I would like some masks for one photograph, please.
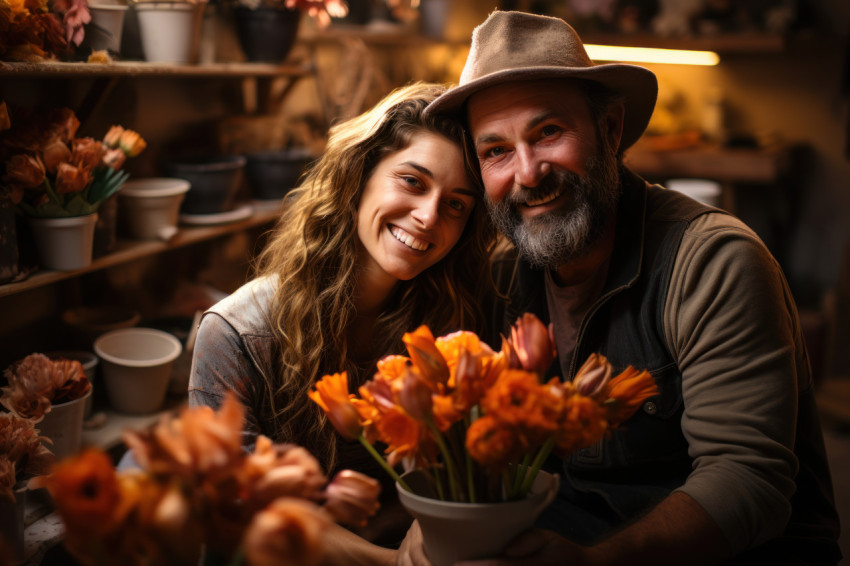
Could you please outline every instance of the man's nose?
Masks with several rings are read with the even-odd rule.
[[[517,158],[514,179],[516,185],[527,187],[535,187],[550,172],[551,168],[550,164],[546,161],[541,159],[533,149],[528,147],[521,146],[516,149]]]

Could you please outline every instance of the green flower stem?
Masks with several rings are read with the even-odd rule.
[[[521,488],[520,494],[523,495],[528,493],[540,469],[553,448],[555,443],[555,438],[553,434],[540,449],[533,462],[532,463],[530,471],[527,472],[526,476]]]
[[[63,203],[59,196],[55,191],[46,175],[43,182],[45,189],[46,193],[47,193],[51,200],[61,207]]]
[[[523,458],[522,462],[518,464],[514,467],[513,480],[512,484],[509,486],[509,497],[512,499],[517,497],[522,492],[520,492],[523,480],[526,476],[531,456],[530,453],[526,453]]]
[[[474,462],[468,452],[465,451],[465,461],[467,485],[469,502],[472,503],[477,503],[474,474]]]
[[[380,465],[388,472],[393,479],[407,491],[413,493],[413,491],[407,484],[398,474],[375,449],[365,438],[362,434],[357,438],[360,442]]]
[[[434,422],[432,416],[429,415],[425,420],[425,422],[432,434],[445,461],[452,501],[459,502],[457,480],[458,478],[456,468],[452,457],[442,437],[442,434]]]

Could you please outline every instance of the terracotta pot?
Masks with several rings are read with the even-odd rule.
[[[479,559],[497,556],[507,543],[517,535],[533,526],[537,518],[558,492],[559,476],[540,471],[527,498],[521,500],[499,503],[470,504],[443,501],[409,492],[396,484],[401,503],[419,522],[422,532],[425,551],[434,566],[449,566],[458,561]],[[422,484],[415,476],[425,477],[418,471],[413,471],[402,476],[414,490],[422,492],[417,486]]]

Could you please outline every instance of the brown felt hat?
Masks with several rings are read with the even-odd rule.
[[[619,93],[624,97],[625,113],[620,149],[624,150],[632,145],[644,132],[654,109],[658,90],[656,76],[649,70],[640,66],[624,64],[596,64],[588,57],[581,39],[571,26],[559,18],[512,11],[495,11],[473,31],[471,47],[457,87],[452,88],[432,102],[425,111],[429,114],[459,114],[470,96],[486,88],[513,81],[564,78],[584,79],[598,82]]]

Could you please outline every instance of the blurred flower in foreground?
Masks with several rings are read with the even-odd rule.
[[[331,421],[347,437],[359,432],[357,438],[399,484],[409,490],[394,468],[401,462],[406,470],[420,469],[426,473],[440,498],[460,502],[504,501],[526,496],[543,462],[553,450],[563,456],[602,440],[608,431],[629,419],[645,399],[658,393],[650,373],[629,368],[613,379],[611,365],[604,356],[593,354],[570,383],[554,378],[544,383],[540,380],[556,358],[553,335],[534,315],[524,314],[512,328],[510,340],[504,338],[501,350],[496,353],[473,333],[462,331],[435,338],[426,326],[402,336],[410,357],[392,355],[379,360],[374,378],[360,387],[357,396],[347,393],[345,373],[325,376],[308,395],[327,412]],[[341,425],[341,406],[357,408],[359,421],[349,415]],[[372,445],[379,441],[387,446],[382,457]]]
[[[205,406],[183,410],[179,416],[164,419],[147,432],[125,432],[125,439],[143,470],[116,472],[107,454],[93,448],[61,462],[51,475],[37,479],[35,485],[48,488],[66,528],[65,545],[82,564],[197,564],[202,552],[229,562],[243,553],[252,564],[317,564],[322,558],[322,538],[331,521],[360,522],[377,511],[377,491],[371,482],[347,482],[345,493],[351,506],[357,504],[358,514],[340,504],[339,484],[331,488],[317,461],[301,447],[275,444],[263,436],[258,437],[255,453],[247,454],[240,446],[245,410],[231,393],[226,397],[218,413]]]

